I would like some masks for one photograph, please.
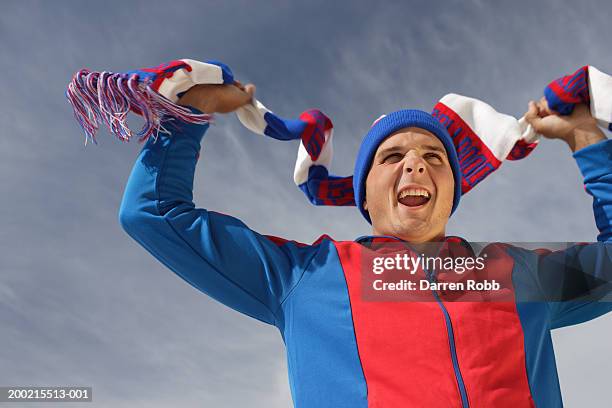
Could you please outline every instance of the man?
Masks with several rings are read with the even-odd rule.
[[[577,246],[561,252],[534,252],[508,247],[500,252],[496,271],[511,277],[512,292],[518,297],[521,291],[537,289],[547,293],[562,287],[562,297],[550,302],[447,302],[434,290],[435,302],[366,302],[361,294],[362,261],[373,243],[392,241],[417,245],[464,240],[446,236],[446,222],[459,203],[461,179],[456,152],[446,129],[426,112],[407,110],[391,113],[374,124],[364,139],[355,164],[354,187],[357,207],[372,226],[374,235],[340,243],[324,235],[311,246],[259,234],[234,217],[195,207],[192,198],[194,172],[206,126],[174,121],[165,125],[171,134],[149,139],[140,153],[126,187],[119,218],[124,230],[159,260],[193,286],[234,309],[279,328],[286,347],[291,391],[295,407],[558,407],[562,404],[549,329],[589,320],[611,310],[610,304],[580,297],[601,282],[612,281],[612,250],[597,244]],[[612,241],[612,142],[606,140],[586,106],[578,106],[570,116],[560,117],[548,109],[544,100],[530,103],[527,119],[542,136],[566,140],[583,174],[587,191],[594,196],[594,209],[601,241]],[[230,112],[250,101],[256,88],[237,82],[233,85],[195,85],[178,102],[199,113]],[[560,274],[554,267],[560,261],[568,267]],[[569,281],[574,296],[565,297]]]

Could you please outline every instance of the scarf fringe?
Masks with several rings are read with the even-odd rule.
[[[160,131],[167,133],[161,122],[170,118],[179,119],[189,123],[200,124],[210,123],[214,117],[209,114],[200,114],[194,113],[188,108],[175,104],[154,90],[148,82],[139,82],[139,77],[136,73],[130,76],[126,74],[106,72],[92,72],[84,68],[74,74],[66,92],[66,96],[73,109],[74,115],[85,134],[85,146],[90,139],[94,144],[98,144],[95,135],[103,123],[119,140],[126,142],[134,137],[134,133],[128,125],[127,118],[130,111],[142,116],[144,120],[143,126],[136,134],[140,143],[144,142],[153,134],[157,135]]]

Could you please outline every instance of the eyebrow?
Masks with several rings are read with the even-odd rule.
[[[377,157],[386,156],[384,155],[388,154],[401,151],[404,149],[402,146],[391,146],[393,147],[386,148],[380,151],[376,156]],[[446,150],[443,148],[438,146],[432,145],[422,145],[421,147],[425,149],[442,153],[446,155]]]

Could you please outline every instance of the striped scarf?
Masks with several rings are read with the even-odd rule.
[[[202,62],[188,59],[170,61],[153,68],[144,68],[123,73],[93,72],[86,69],[76,72],[68,86],[66,95],[85,134],[85,144],[90,140],[96,144],[95,134],[102,123],[122,141],[129,141],[135,133],[127,126],[127,115],[133,112],[143,117],[144,125],[136,135],[141,143],[159,132],[167,132],[162,126],[162,119],[169,117],[192,123],[208,123],[213,115],[194,113],[191,109],[176,104],[180,97],[193,86],[199,84],[233,84],[234,79],[231,69],[219,61]],[[433,108],[432,115],[446,127],[456,148],[462,173],[462,193],[466,193],[499,167],[504,160],[517,160],[526,157],[537,145],[539,137],[523,117],[519,119],[496,111],[493,107],[477,99],[455,94],[447,94]],[[255,133],[281,140],[300,140],[293,176],[295,184],[303,191],[311,203],[316,205],[355,206],[352,176],[341,177],[330,174],[333,151],[333,125],[331,120],[319,110],[304,111],[297,119],[284,119],[273,113],[255,98],[252,102],[239,108],[236,113],[241,123]],[[612,129],[612,77],[591,66],[584,66],[572,74],[556,79],[546,86],[544,93],[550,108],[563,115],[569,115],[577,103],[590,103],[591,113],[602,126]]]

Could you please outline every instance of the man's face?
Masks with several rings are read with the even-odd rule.
[[[397,131],[384,140],[377,149],[366,182],[366,199],[363,207],[369,212],[375,235],[390,235],[415,243],[430,241],[445,237],[445,227],[452,210],[454,191],[454,180],[452,170],[443,144],[435,135],[421,128],[409,127]]]

